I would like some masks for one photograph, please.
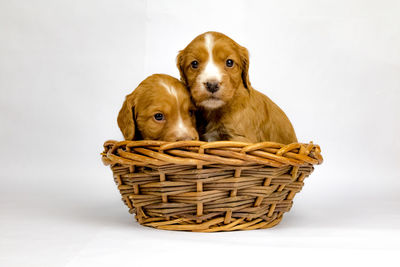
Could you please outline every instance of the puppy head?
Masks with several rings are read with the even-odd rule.
[[[131,94],[127,95],[118,116],[118,124],[126,140],[132,140],[145,139],[171,141],[188,140],[198,140],[198,134],[195,128],[195,124],[194,106],[184,85],[178,80],[170,76],[162,74],[155,74],[145,79]]]
[[[241,88],[249,89],[250,85],[248,75],[249,61],[249,57],[247,49],[241,46],[228,37],[220,33],[214,32],[207,32],[196,37],[185,49],[180,51],[177,57],[177,66],[180,71],[181,79],[190,90],[193,98],[197,106],[207,109],[216,109],[221,107],[228,103],[234,97],[235,91]]]

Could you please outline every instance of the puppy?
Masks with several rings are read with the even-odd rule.
[[[195,108],[188,92],[184,85],[178,80],[168,75],[160,74],[154,74],[143,81],[139,85],[131,94],[127,95],[118,116],[118,125],[124,136],[125,140],[138,140],[145,139],[171,141],[192,140],[198,140],[199,136],[195,128],[196,123],[194,114]]]
[[[180,51],[177,57],[177,66],[180,72],[182,82],[186,85],[189,90],[202,118],[205,122],[201,131],[201,139],[208,141],[225,140],[252,142],[272,141],[285,144],[297,142],[296,134],[288,118],[280,108],[266,96],[252,88],[249,79],[248,71],[249,67],[249,57],[247,49],[241,46],[231,39],[223,34],[215,32],[207,32],[198,36],[184,49]]]

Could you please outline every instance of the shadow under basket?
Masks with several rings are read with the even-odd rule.
[[[196,141],[187,141],[171,142],[144,140],[142,141],[108,141],[104,143],[103,164],[111,166],[114,178],[124,202],[129,208],[129,213],[135,213],[137,221],[143,225],[160,229],[208,232],[261,229],[275,226],[280,222],[284,213],[291,209],[294,197],[303,187],[305,178],[309,176],[313,170],[313,166],[323,162],[319,145],[295,143],[287,145],[272,142],[248,143],[225,141],[210,142]]]

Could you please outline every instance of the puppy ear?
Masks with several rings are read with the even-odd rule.
[[[176,58],[176,64],[178,69],[179,69],[181,81],[186,85],[187,85],[187,80],[186,76],[184,72],[184,64],[183,66],[184,60],[183,56],[184,50],[180,50]]]
[[[134,98],[131,93],[131,95],[126,96],[126,98],[120,111],[119,112],[118,119],[117,119],[119,127],[124,136],[125,140],[134,140],[135,134],[135,127],[136,129],[134,117],[135,116],[134,111]]]
[[[249,79],[248,71],[249,69],[249,55],[248,50],[244,47],[240,47],[239,52],[240,50],[240,55],[242,66],[242,73],[241,75],[244,87],[247,89],[249,89],[251,85]]]

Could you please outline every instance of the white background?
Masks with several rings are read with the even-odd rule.
[[[175,266],[186,265],[201,266],[302,265],[334,266],[352,264],[398,266],[399,261],[396,253],[400,252],[400,22],[400,1],[317,0],[253,1],[97,1],[93,0],[55,1],[0,1],[0,165],[0,266]],[[209,234],[161,231],[139,226],[121,201],[110,170],[102,165],[100,158],[103,142],[108,139],[123,139],[116,124],[116,117],[125,95],[129,93],[147,76],[154,73],[165,73],[178,77],[174,58],[194,37],[208,30],[221,31],[250,50],[250,79],[254,87],[271,97],[287,114],[293,123],[300,141],[313,141],[321,145],[325,161],[307,180],[302,192],[296,196],[294,206],[277,227],[267,230]]]

